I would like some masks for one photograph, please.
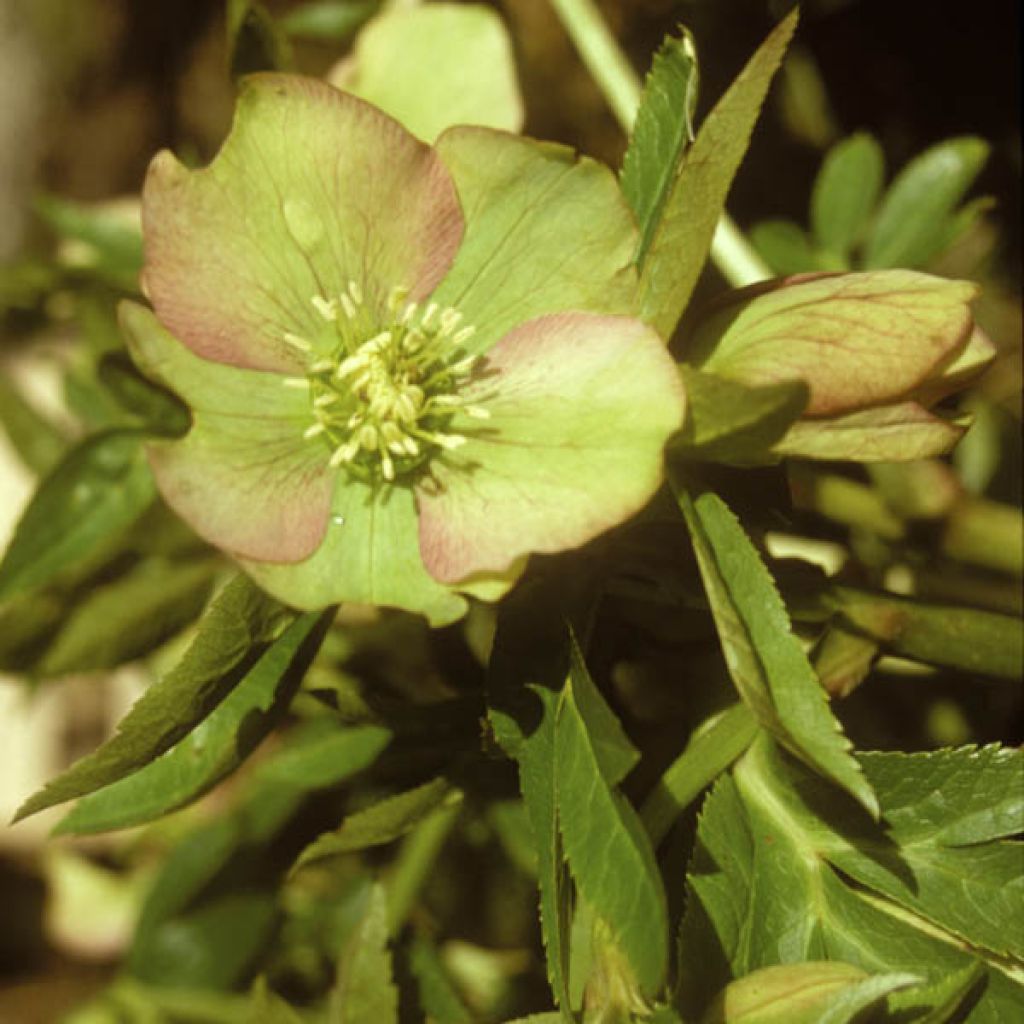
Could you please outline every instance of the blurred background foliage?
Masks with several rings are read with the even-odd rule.
[[[827,613],[809,557],[854,589],[830,597],[876,630],[876,643],[835,630],[817,635],[816,668],[842,704],[843,722],[859,747],[910,750],[975,741],[1020,742],[1020,693],[990,666],[979,671],[953,656],[929,668],[915,661],[951,620],[922,618],[917,649],[889,650],[882,605],[857,610],[858,585],[999,612],[1020,613],[1021,393],[1021,181],[1019,3],[991,0],[952,15],[923,0],[806,0],[800,29],[731,194],[729,211],[779,273],[871,263],[856,216],[845,249],[816,224],[815,199],[842,168],[863,184],[865,225],[900,172],[951,139],[974,136],[989,147],[953,162],[947,217],[969,205],[949,235],[902,261],[983,284],[977,317],[1001,353],[995,366],[961,402],[975,424],[953,459],[918,464],[905,472],[800,465],[751,471],[708,470],[708,480],[750,514],[797,620],[811,637]],[[136,193],[151,155],[164,145],[200,164],[211,157],[228,127],[233,101],[221,0],[0,0],[0,418],[7,437],[0,466],[0,539],[8,534],[37,479],[85,432],[176,415],[131,390],[137,379],[120,369],[112,303],[133,286],[140,256],[125,197]],[[257,958],[277,988],[299,998],[324,986],[324,954],[373,898],[363,870],[310,872],[271,909],[265,895],[294,857],[286,824],[296,815],[330,828],[339,818],[337,797],[266,813],[265,781],[246,775],[185,812],[142,830],[43,848],[48,815],[6,831],[0,839],[0,1022],[51,1022],[111,981],[127,957],[135,978],[118,995],[132,1021],[146,981],[221,990],[250,979]],[[140,690],[145,676],[125,662],[170,638],[153,659],[157,671],[173,663],[181,637],[211,591],[214,568],[204,547],[154,505],[112,567],[100,553],[26,608],[0,603],[0,669],[29,671],[34,695],[12,677],[1,689],[0,808],[8,816],[30,791],[100,742]],[[467,808],[430,880],[426,934],[399,968],[441,988],[456,978],[460,1000],[491,1020],[546,1005],[543,967],[538,960],[531,859],[508,771],[495,765],[490,805]],[[655,607],[626,588],[606,605],[591,664],[646,759],[628,785],[641,794],[678,749],[678,740],[721,702],[728,687],[706,610]],[[311,680],[357,721],[367,702],[467,700],[458,743],[476,740],[475,704],[494,620],[487,612],[432,635],[407,623],[352,620]],[[549,6],[539,0],[498,0],[513,40],[530,135],[561,140],[617,166],[626,142]],[[772,0],[602,0],[600,6],[640,72],[665,34],[682,22],[699,42],[702,117],[788,5]],[[305,4],[266,2],[287,29],[296,67],[321,75],[342,55],[376,3]],[[159,622],[136,650],[90,644],[90,615],[109,616],[102,589],[121,585],[136,603],[137,620]],[[236,880],[183,916],[147,902],[151,927],[135,929],[141,898],[154,879],[180,896],[220,875]],[[194,1007],[186,996],[150,1019],[235,1019],[234,995]],[[386,794],[421,780],[434,755],[427,744],[420,765],[388,768],[373,783]],[[101,601],[70,634],[56,626],[84,593]],[[652,532],[614,541],[644,572]],[[725,286],[711,269],[698,288],[694,308]],[[663,681],[704,675],[700,690],[666,688]],[[307,693],[298,700],[298,718],[318,718]],[[173,562],[174,585],[148,583]],[[393,854],[370,850],[367,863],[378,866]]]

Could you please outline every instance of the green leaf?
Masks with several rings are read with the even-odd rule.
[[[985,965],[977,960],[930,983],[892,994],[887,1000],[886,1012],[897,1021],[910,1020],[915,1024],[947,1024],[985,977]]]
[[[884,197],[865,249],[864,264],[867,268],[924,266],[939,251],[956,208],[980,172],[988,157],[989,145],[977,137],[965,136],[947,140],[927,150],[912,161],[897,175]]]
[[[869,134],[859,132],[838,143],[827,154],[813,186],[811,201],[811,225],[815,240],[819,246],[845,260],[865,232],[868,220],[875,207],[883,184],[884,172],[884,155],[878,142]]]
[[[339,962],[337,983],[331,994],[328,1018],[331,1024],[363,1024],[372,1020],[376,1024],[398,1024],[398,993],[393,982],[392,959],[388,946],[388,920],[386,895],[383,886],[376,884],[370,889],[365,913],[348,942]]]
[[[124,352],[106,353],[101,359],[97,369],[97,376],[124,409],[140,418],[148,432],[162,436],[175,437],[184,435],[189,429],[191,418],[186,406],[170,392],[160,387],[141,375]]]
[[[303,850],[296,863],[297,868],[313,862],[392,842],[406,834],[440,808],[454,806],[461,802],[462,794],[443,778],[437,778],[414,788],[384,799],[348,816],[338,830],[322,835]]]
[[[228,68],[233,79],[255,72],[279,70],[286,70],[293,64],[290,44],[262,3],[257,0],[227,0],[227,38]]]
[[[301,5],[287,12],[280,20],[280,26],[288,35],[326,42],[345,42],[380,8],[380,0],[320,0]]]
[[[89,268],[114,285],[130,292],[137,292],[143,257],[141,223],[137,202],[124,207],[109,203],[81,203],[49,195],[36,197],[35,209],[42,219],[60,238],[78,243],[71,264]]]
[[[698,70],[696,50],[691,34],[682,26],[680,38],[666,37],[653,59],[621,170],[620,183],[624,194],[636,216],[640,233],[635,262],[641,268],[679,171],[683,154],[694,138],[693,120],[698,90]]]
[[[1024,772],[1024,751],[992,744],[981,748],[970,747],[911,754],[864,753],[858,756],[869,780],[881,792],[885,791],[886,821],[903,842],[914,844],[926,839],[945,846],[971,846],[1024,833],[1024,795],[1019,784]]]
[[[92,589],[72,610],[43,657],[33,668],[33,674],[45,677],[111,669],[149,653],[195,620],[202,610],[210,594],[216,564],[210,560],[198,562],[170,562],[160,556],[143,560],[117,580]]]
[[[258,657],[296,616],[250,583],[246,577],[238,575],[222,589],[199,624],[197,635],[176,667],[148,689],[118,726],[117,733],[96,751],[82,759],[24,803],[15,817],[16,821],[38,811],[107,786],[149,763],[180,740],[191,728],[204,719],[223,698],[253,667]]]
[[[247,672],[234,689],[198,727],[164,754],[138,771],[82,799],[57,827],[59,834],[85,834],[130,826],[157,818],[196,799],[236,768],[251,752],[280,719],[321,642],[334,610],[321,613],[308,613],[296,619]]]
[[[837,612],[841,621],[853,630],[874,640],[887,652],[933,664],[1015,681],[1024,675],[1024,632],[1018,617],[975,608],[924,602],[917,599],[847,587],[836,587],[825,596],[826,605]]]
[[[765,727],[814,768],[847,790],[874,816],[878,813],[877,800],[850,752],[851,746],[830,710],[816,675],[792,628],[784,605],[769,573],[749,538],[724,502],[710,491],[692,498],[679,488],[676,493],[688,525],[727,663],[738,692]]]
[[[520,588],[500,608],[487,679],[488,719],[500,747],[518,764],[520,785],[536,852],[542,937],[545,946],[547,975],[557,1003],[567,1015],[571,1004],[568,986],[570,888],[566,874],[562,837],[558,829],[555,770],[556,756],[556,719],[560,693],[569,669],[569,634],[559,608],[553,609],[538,585]]]
[[[640,757],[589,677],[576,643],[572,644],[570,671],[558,705],[555,735],[555,780],[558,822],[569,868],[584,898],[610,930],[614,940],[628,960],[641,990],[650,997],[664,984],[668,955],[666,899],[651,844],[635,811],[615,788]]]
[[[752,131],[769,86],[795,28],[798,16],[796,9],[774,29],[701,126],[693,145],[687,150],[663,207],[663,212],[651,238],[641,276],[642,309],[643,317],[669,338],[687,304],[703,266],[732,180],[746,151]]]
[[[340,730],[331,723],[327,728],[317,721],[295,735],[291,735],[286,747],[260,766],[256,774],[261,783],[308,789],[334,786],[373,763],[392,739],[392,732],[383,726],[366,724]]]
[[[420,1004],[428,1019],[437,1024],[472,1024],[473,1018],[447,973],[434,945],[421,935],[417,935],[412,941],[409,953],[409,967],[417,983]]]
[[[884,974],[878,974],[854,984],[836,995],[825,1012],[818,1017],[816,1024],[851,1024],[858,1019],[863,1019],[863,1014],[868,1008],[876,1006],[892,993],[908,989],[921,981],[916,975],[906,972],[895,972]]]
[[[5,376],[0,377],[0,424],[18,457],[28,469],[37,474],[44,474],[51,470],[67,450],[69,441],[62,431],[46,417],[36,410],[23,396],[12,380]]]
[[[655,848],[659,845],[678,816],[750,745],[757,733],[758,723],[746,705],[741,702],[721,714],[695,732],[684,751],[666,770],[646,798],[641,810],[641,818]]]
[[[433,3],[387,11],[368,24],[358,37],[352,58],[343,62],[328,78],[333,84],[364,98],[400,121],[410,132],[431,144],[446,128],[456,125],[478,125],[518,132],[523,120],[523,107],[519,92],[511,44],[506,28],[498,14],[482,4]]]
[[[873,973],[911,972],[930,984],[971,966],[987,933],[1004,932],[1010,946],[1024,919],[1019,849],[1001,841],[976,844],[969,848],[942,848],[924,823],[912,823],[914,796],[942,780],[915,755],[870,755],[885,762],[887,772],[871,771],[885,821],[895,823],[886,831],[763,738],[754,744],[729,777],[718,782],[703,812],[690,878],[692,894],[682,931],[683,1004],[699,1006],[718,985],[763,966],[813,959],[843,960]],[[1009,1021],[1024,992],[1002,954],[983,953],[989,965],[986,989],[972,1021]],[[975,794],[977,804],[1005,799],[1005,792],[980,791]],[[941,804],[941,793],[933,793],[936,807]],[[966,773],[959,751],[954,756]]]
[[[680,368],[686,388],[687,406],[683,430],[670,442],[670,449],[688,458],[742,465],[776,461],[771,450],[803,412],[809,396],[807,386],[801,381],[789,381],[761,386],[750,386],[682,364]]]
[[[0,565],[0,599],[30,591],[52,581],[64,571],[99,561],[156,497],[153,480],[141,448],[141,435],[128,431],[113,431],[88,438],[71,451],[44,479],[19,520],[13,538]]]
[[[759,222],[748,230],[749,240],[771,269],[779,276],[787,276],[822,269],[807,233],[793,221],[778,219]]]

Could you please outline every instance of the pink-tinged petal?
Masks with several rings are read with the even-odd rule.
[[[515,326],[535,317],[572,310],[604,314],[633,314],[638,308],[638,281],[633,259],[638,241],[635,221],[610,168],[564,147],[485,128],[458,125],[441,134],[436,147],[454,179],[466,218],[466,234],[454,263],[433,298],[441,304],[456,306],[476,331],[463,347],[474,352],[485,352]]]
[[[418,551],[416,512],[412,492],[404,487],[376,488],[339,473],[335,487],[331,516],[324,542],[311,557],[301,562],[285,565],[246,560],[241,564],[260,586],[294,607],[313,609],[335,603],[348,602],[400,608],[425,615],[432,625],[439,626],[459,619],[468,608],[465,599],[427,574]]]
[[[487,421],[456,415],[450,429],[470,438],[464,445],[436,461],[431,474],[417,486],[420,549],[428,571],[443,583],[463,580],[480,573],[500,571],[530,552],[551,552],[576,547],[640,510],[663,480],[663,448],[667,438],[683,424],[684,394],[680,375],[656,332],[636,320],[624,317],[569,313],[536,318],[511,331],[489,351],[480,380],[466,390],[466,398],[490,412]]]
[[[903,402],[821,419],[802,419],[793,424],[784,436],[771,449],[775,454],[821,460],[855,460],[859,462],[901,462],[929,458],[949,451],[964,434],[966,426],[935,416],[916,402]]]
[[[298,368],[302,356],[283,340],[287,332],[319,345],[333,344],[333,331],[314,307],[312,298],[335,299],[355,280],[371,310],[381,313],[393,286],[407,287],[413,299],[428,295],[448,270],[462,236],[462,213],[448,172],[433,151],[376,108],[312,78],[262,73],[245,81],[232,130],[215,160],[204,170],[189,172],[168,151],[158,155],[150,167],[143,193],[144,287],[161,321],[191,350],[208,359],[245,368],[286,372]]]
[[[205,540],[230,554],[278,562],[292,562],[307,558],[320,545],[327,526],[333,475],[328,466],[329,450],[315,439],[305,440],[302,433],[312,422],[308,391],[287,388],[279,375],[224,366],[197,358],[165,330],[147,308],[123,302],[120,312],[121,324],[134,359],[145,373],[177,393],[192,408],[193,426],[181,440],[153,442],[146,447],[159,490],[169,505]]]
[[[725,297],[700,324],[687,350],[687,362],[744,384],[761,385],[796,379],[804,380],[811,389],[807,415],[833,415],[908,398],[959,356],[969,339],[973,322],[968,303],[978,291],[975,285],[902,270],[813,275],[756,285]]]

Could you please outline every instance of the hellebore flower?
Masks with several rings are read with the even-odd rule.
[[[698,324],[686,352],[686,363],[702,372],[753,388],[799,381],[807,387],[804,412],[770,448],[770,454],[866,461],[906,461],[947,451],[962,435],[963,427],[931,413],[928,406],[961,387],[987,367],[996,353],[989,339],[975,326],[969,304],[979,289],[973,284],[902,269],[859,273],[803,275],[759,284],[731,293],[710,307]]]
[[[181,439],[151,442],[149,457],[164,499],[205,539],[232,555],[254,579],[281,600],[306,609],[347,600],[407,608],[442,624],[464,613],[466,593],[494,600],[513,583],[528,554],[576,547],[639,510],[663,479],[663,444],[682,422],[684,398],[680,378],[656,333],[631,316],[637,291],[630,261],[636,230],[609,170],[564,150],[485,128],[450,128],[432,150],[374,107],[313,79],[269,74],[252,76],[243,89],[232,131],[209,168],[189,172],[166,151],[154,158],[143,189],[144,290],[154,309],[125,303],[121,317],[131,352],[142,370],[177,393],[192,410],[192,429]]]

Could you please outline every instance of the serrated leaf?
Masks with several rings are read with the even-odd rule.
[[[921,267],[938,252],[948,232],[949,223],[958,205],[980,172],[988,157],[989,145],[980,138],[965,136],[947,140],[927,150],[909,163],[895,178],[884,197],[865,248],[864,266],[870,268],[893,267]]]
[[[1007,899],[992,891],[1003,884],[998,875],[985,880],[986,856],[978,856],[966,890],[962,873],[953,872],[958,884],[941,886],[942,898],[927,916],[907,908],[907,895],[925,880],[916,870],[930,844],[920,839],[910,843],[866,819],[853,803],[844,803],[822,782],[764,740],[758,740],[737,767],[733,778],[719,780],[702,814],[690,882],[694,894],[683,925],[683,1006],[700,1005],[711,985],[773,963],[795,963],[809,959],[840,959],[876,973],[909,971],[931,984],[972,965],[975,954],[947,924],[968,909],[979,923],[988,915],[1009,930],[1024,916],[1005,907]],[[1000,956],[986,954],[989,965],[985,994],[971,1022],[1013,1020],[1004,1012],[1024,995],[1019,983],[1002,973],[1008,962]],[[906,755],[872,755],[894,761],[892,778],[916,774]],[[876,884],[884,871],[908,888],[897,900]],[[884,784],[877,787],[884,821],[898,811],[898,799],[890,811],[891,791]],[[1007,845],[994,843],[971,849],[974,854]],[[705,949],[713,954],[699,960]]]
[[[58,834],[85,834],[127,827],[155,819],[196,799],[235,769],[252,751],[280,718],[321,642],[334,610],[321,613],[308,613],[299,617],[270,645],[232,691],[199,726],[154,761],[130,775],[82,799],[57,827]]]
[[[688,302],[705,261],[730,185],[749,144],[751,133],[770,84],[796,26],[798,14],[795,8],[771,33],[702,124],[693,143],[686,152],[653,233],[641,275],[642,316],[666,338],[670,336]]]
[[[829,150],[814,183],[811,199],[811,225],[815,239],[819,246],[845,260],[866,230],[868,220],[878,200],[884,177],[884,155],[878,142],[869,134],[858,133],[843,140]]]
[[[854,984],[836,995],[830,1002],[828,1007],[817,1020],[815,1024],[851,1024],[859,1018],[863,1020],[863,1015],[866,1010],[879,1004],[892,993],[907,989],[919,982],[918,976],[907,972],[894,972],[883,974],[878,974]]]
[[[860,849],[864,857],[880,863],[905,853],[879,826],[868,821],[852,803],[844,803],[825,785],[761,738],[737,766],[733,778],[721,778],[702,813],[690,875],[691,897],[682,928],[682,1008],[697,1008],[730,979],[772,964],[794,964],[811,959],[838,959],[875,973],[906,971],[933,982],[973,964],[974,954],[953,934],[866,887],[848,882],[848,872],[834,869],[835,850]],[[977,1021],[1013,1020],[1003,1014],[1024,992],[1005,974],[999,957],[989,957],[987,988]],[[888,793],[880,786],[879,797],[886,817]]]
[[[749,386],[682,364],[680,370],[686,387],[687,407],[683,431],[670,441],[670,450],[688,458],[742,465],[776,460],[771,448],[781,440],[806,407],[809,391],[802,381],[790,381],[763,386]]]
[[[555,737],[555,778],[558,821],[569,868],[584,898],[607,927],[635,973],[640,989],[650,997],[664,984],[668,956],[666,899],[652,848],[637,813],[615,788],[638,756],[590,678],[576,644],[572,645],[569,676],[559,701]],[[629,878],[628,887],[620,882]]]
[[[556,718],[560,692],[569,668],[569,634],[562,615],[548,606],[537,586],[518,590],[501,606],[487,677],[488,720],[503,751],[517,762],[521,789],[536,852],[542,936],[545,948],[547,975],[557,1003],[567,1015],[571,1003],[569,991],[569,891],[561,835],[558,829],[555,780]]]
[[[226,18],[228,67],[233,79],[259,71],[288,70],[292,62],[291,48],[289,42],[263,4],[256,0],[227,0],[227,14]]]
[[[198,632],[179,664],[146,691],[119,725],[116,734],[97,750],[83,758],[24,803],[15,817],[16,821],[38,811],[107,786],[156,759],[210,713],[227,692],[243,678],[269,644],[296,615],[254,586],[246,577],[238,575],[222,589],[199,624]]]
[[[383,887],[376,883],[370,890],[365,914],[349,940],[339,962],[337,983],[329,999],[328,1024],[365,1024],[370,1021],[380,1024],[398,1024],[398,993],[393,981],[392,958],[388,946],[388,927],[387,898]]]
[[[912,844],[927,839],[945,846],[967,846],[1024,834],[1024,751],[991,744],[983,747],[970,747],[911,754],[862,753],[859,757],[867,778],[885,795],[886,821],[901,841]]]
[[[0,566],[0,600],[28,592],[48,583],[67,570],[90,564],[103,555],[126,529],[134,523],[155,498],[155,486],[141,446],[142,435],[128,431],[113,431],[88,438],[71,451],[44,479],[22,515]]]
[[[815,769],[843,787],[873,815],[879,813],[876,797],[851,753],[851,746],[830,710],[817,676],[792,629],[788,615],[771,577],[749,538],[724,502],[710,491],[693,498],[677,487],[677,496],[688,525],[728,667],[739,694],[766,728]]]
[[[620,182],[624,194],[637,219],[640,235],[635,261],[641,269],[678,172],[683,154],[694,138],[693,120],[697,98],[698,82],[697,57],[692,35],[683,27],[679,38],[667,36],[655,55],[648,73],[628,148],[623,160]]]
[[[195,620],[205,605],[213,584],[214,562],[172,562],[160,557],[143,560],[119,579],[95,588],[75,605],[42,658],[33,668],[33,674],[44,677],[111,669],[147,654]]]
[[[932,982],[895,993],[887,998],[886,1013],[898,1021],[908,1020],[915,1024],[947,1024],[985,978],[985,965],[979,960]]]
[[[392,842],[406,834],[440,808],[454,806],[462,800],[462,794],[445,779],[437,778],[406,791],[383,799],[362,810],[349,815],[336,831],[325,833],[304,849],[296,862],[296,869],[313,862]]]

